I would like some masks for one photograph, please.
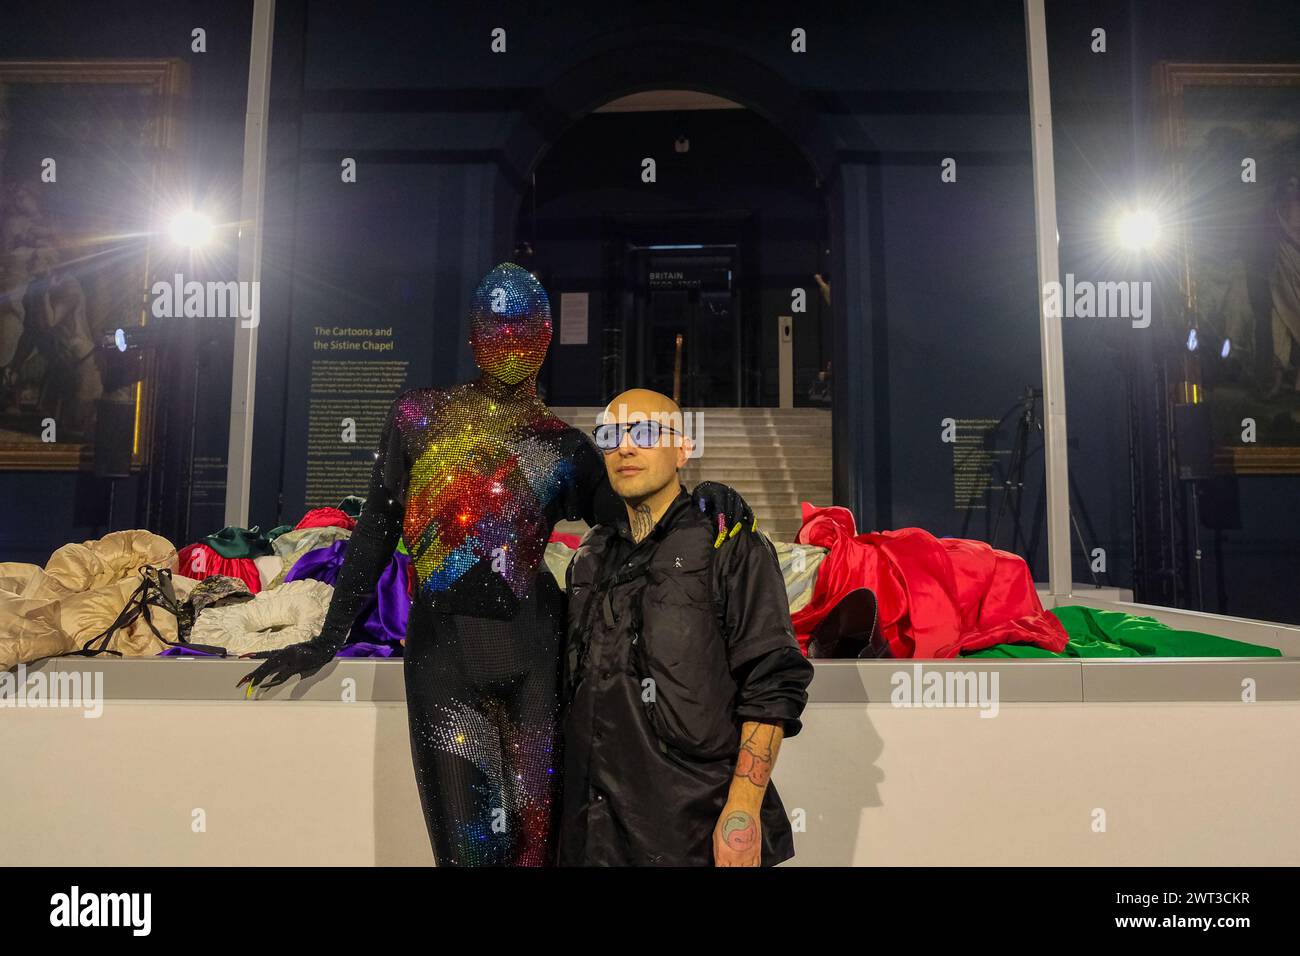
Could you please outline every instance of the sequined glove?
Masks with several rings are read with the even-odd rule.
[[[751,531],[756,530],[757,519],[744,499],[736,490],[725,484],[705,481],[699,484],[692,493],[692,498],[706,515],[717,520],[719,531],[714,547],[720,547],[723,541],[736,535],[743,527]]]
[[[272,651],[254,653],[251,658],[266,658],[263,663],[240,680],[236,686],[248,684],[253,690],[278,686],[294,676],[306,676],[321,668],[335,657],[335,648],[318,641],[307,641]]]

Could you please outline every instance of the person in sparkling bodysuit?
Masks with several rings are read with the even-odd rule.
[[[551,574],[538,572],[555,521],[581,518],[592,524],[621,504],[609,487],[602,456],[587,436],[554,416],[536,393],[536,378],[551,337],[550,307],[545,291],[531,274],[511,262],[490,270],[473,295],[470,340],[482,377],[453,389],[412,389],[393,403],[382,432],[364,509],[354,530],[321,633],[313,640],[277,651],[239,683],[268,688],[320,668],[332,659],[403,537],[417,577],[403,660],[412,753],[423,813],[438,865],[552,865],[560,783],[559,724],[564,597]],[[742,498],[725,486],[703,482],[692,496],[725,527],[728,519],[752,527],[752,518]]]

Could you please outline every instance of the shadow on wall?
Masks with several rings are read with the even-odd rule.
[[[794,830],[796,855],[787,865],[854,866],[863,827],[863,814],[884,805],[880,787],[886,777],[878,764],[885,745],[866,708],[857,707],[850,727],[841,705],[811,705],[803,714],[803,731],[782,747],[773,777]],[[782,788],[782,780],[798,780],[800,789],[789,791]],[[808,746],[815,739],[817,746]]]

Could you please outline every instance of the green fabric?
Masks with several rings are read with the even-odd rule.
[[[342,499],[337,506],[339,510],[343,511],[347,516],[355,520],[359,517],[363,508],[365,499],[355,495],[349,495]]]
[[[1192,631],[1175,630],[1151,618],[1078,606],[1067,606],[1052,609],[1066,630],[1069,640],[1063,653],[1056,653],[1031,645],[1001,644],[963,656],[975,657],[1028,658],[1137,657],[1258,657],[1281,656],[1280,650]]]
[[[273,553],[268,540],[255,525],[252,529],[227,527],[203,539],[218,555],[228,559],[253,558]]]
[[[273,541],[278,537],[283,534],[293,530],[293,526],[288,524],[283,524],[274,528],[266,533],[265,537],[268,543]]]

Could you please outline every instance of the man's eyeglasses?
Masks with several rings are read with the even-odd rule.
[[[678,435],[682,434],[675,429],[651,419],[644,419],[629,423],[604,423],[593,429],[592,434],[598,448],[607,454],[617,450],[622,442],[624,434],[629,434],[634,445],[639,448],[647,449],[657,446],[664,431]]]

